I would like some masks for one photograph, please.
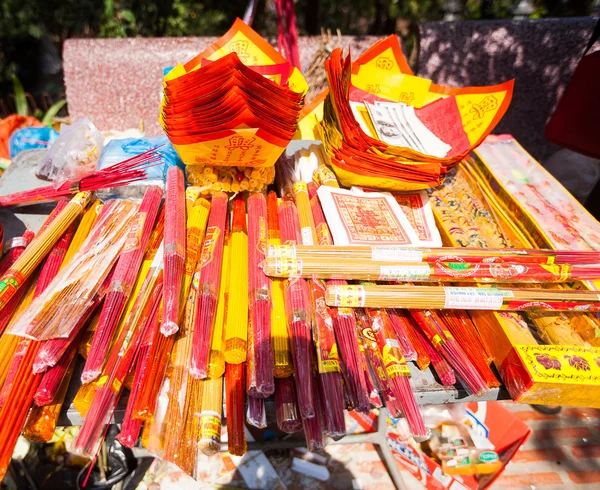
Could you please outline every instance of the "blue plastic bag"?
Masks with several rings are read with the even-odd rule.
[[[27,127],[16,131],[9,137],[9,153],[11,160],[15,158],[22,151],[34,149],[48,149],[54,141],[58,138],[59,134],[57,131],[49,127]]]

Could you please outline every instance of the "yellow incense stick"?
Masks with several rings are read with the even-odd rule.
[[[61,268],[65,266],[73,256],[79,249],[89,234],[94,225],[103,206],[99,200],[95,200],[86,211],[80,221],[65,255]]]
[[[215,379],[223,376],[225,372],[224,341],[223,336],[224,326],[227,321],[227,316],[229,297],[229,286],[230,276],[229,271],[230,259],[231,237],[229,234],[225,239],[224,243],[222,267],[222,276],[223,280],[221,281],[214,326],[211,339],[211,348],[209,357],[208,374],[208,378]]]
[[[248,326],[248,238],[246,228],[246,217],[244,201],[238,198],[234,203],[231,238],[229,278],[229,298],[227,308],[227,316],[224,336],[225,340],[224,354],[226,363],[238,364],[246,361]]]
[[[296,206],[298,210],[299,220],[301,228],[302,244],[305,245],[315,245],[318,243],[316,233],[316,229],[309,198],[307,184],[301,180],[294,183],[293,189],[295,198]]]
[[[215,454],[220,450],[221,442],[222,396],[223,377],[216,379],[208,379],[203,381],[202,407],[202,411],[200,415],[200,422],[198,448],[201,452],[208,456]]]

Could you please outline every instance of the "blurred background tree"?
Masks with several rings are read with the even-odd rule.
[[[226,31],[236,17],[242,17],[248,0],[210,0],[206,1],[184,0],[0,0],[0,101],[12,88],[12,76],[17,75],[27,91],[36,98],[47,92],[55,99],[60,97],[63,91],[60,53],[64,39],[75,37],[185,36],[216,36]],[[398,20],[409,21],[441,20],[444,16],[444,0],[296,0],[299,34],[318,34],[321,28],[340,29],[343,34],[388,34],[397,30]],[[535,9],[532,17],[549,17],[589,15],[593,0],[530,0]],[[463,0],[462,4],[462,19],[505,18],[512,16],[513,0]],[[276,36],[276,16],[272,0],[260,0],[253,27],[265,36]]]

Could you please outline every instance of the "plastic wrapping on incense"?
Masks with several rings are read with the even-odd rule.
[[[311,207],[307,185],[304,181],[296,181],[293,186],[294,198],[298,211],[301,235],[302,239],[299,244],[306,245],[315,245],[317,241],[316,229]]]
[[[248,353],[252,348],[255,377],[248,385],[248,394],[257,397],[266,397],[272,395],[275,388],[273,355],[271,343],[271,312],[274,308],[271,299],[271,279],[265,275],[260,266],[266,255],[267,241],[267,202],[265,196],[259,192],[249,195],[247,202],[248,208],[248,281],[249,315],[249,322],[252,326],[252,346],[248,346]],[[252,361],[249,357],[248,362]]]
[[[246,226],[246,213],[244,201],[239,195],[233,202],[231,233],[230,264],[229,270],[225,272],[229,275],[229,291],[226,323],[224,331],[224,351],[225,361],[229,363],[241,363],[246,361],[247,349],[249,302],[248,277],[248,238]]]
[[[412,334],[412,335],[425,351],[443,386],[451,386],[455,385],[457,381],[454,371],[442,356],[432,345],[418,326],[414,324],[414,320],[411,318],[407,318],[406,330]]]
[[[9,301],[23,285],[54,246],[90,201],[91,194],[83,192],[77,194],[57,215],[50,225],[38,233],[16,261],[8,268],[0,279],[0,310],[4,309]]]
[[[246,421],[248,424],[261,429],[267,427],[267,423],[265,401],[263,398],[257,398],[250,396],[247,397],[247,402]]]
[[[245,418],[244,414],[245,404],[245,386],[244,373],[245,369],[243,364],[227,364],[225,381],[227,416],[228,451],[231,455],[241,456],[246,453],[247,447],[244,428]]]
[[[58,380],[51,402],[40,406],[35,399],[36,403],[29,413],[25,427],[23,431],[25,438],[31,441],[41,443],[48,442],[52,439],[63,404],[72,376],[76,361],[75,354],[70,359],[66,369]],[[37,396],[39,392],[39,388],[35,395]],[[44,378],[41,382],[44,383]]]
[[[312,354],[310,294],[307,280],[294,278],[287,281],[284,291],[285,307],[289,330],[294,354],[293,358],[299,408],[302,418],[315,417],[315,408],[312,369]],[[282,242],[294,244],[301,242],[300,228],[297,211],[293,202],[285,200],[279,206],[278,213],[281,238]]]
[[[146,170],[153,166],[160,165],[164,163],[160,155],[152,149],[141,154],[101,170],[97,170],[80,179],[69,179],[57,186],[51,185],[8,195],[0,197],[0,206],[9,206],[24,205],[51,201],[71,196],[79,191],[90,193],[95,190],[119,187],[141,180],[146,180]]]
[[[22,254],[25,249],[34,238],[35,234],[31,229],[26,229],[21,237],[16,237],[5,243],[3,247],[4,249],[4,254],[0,262],[0,275],[3,275]]]
[[[15,351],[7,377],[2,388],[2,400],[0,411],[0,478],[4,478],[15,445],[19,435],[25,423],[28,411],[32,404],[34,395],[42,379],[42,375],[33,373],[32,368],[40,343],[27,339],[22,339]],[[33,296],[40,296],[57,274],[64,258],[64,253],[60,252],[48,257],[42,267]],[[38,237],[42,237],[58,223],[65,218],[64,212],[70,206],[68,205],[57,213],[51,214],[41,228]],[[60,236],[54,242],[54,248],[66,251],[72,236],[68,231],[72,219],[69,224],[65,228],[66,237]],[[14,369],[14,375],[9,373]],[[84,204],[77,204],[78,208]]]
[[[174,334],[178,329],[182,282],[184,272],[186,245],[186,204],[184,174],[182,169],[177,166],[171,166],[167,172],[165,204],[164,271],[163,302],[161,332],[167,336]]]
[[[202,408],[202,401],[204,381],[192,377],[188,374],[187,381],[186,396],[183,417],[182,432],[174,459],[172,460],[188,474],[193,474],[197,458],[197,453],[198,433],[200,420],[199,418]]]
[[[424,422],[417,402],[410,384],[410,371],[405,361],[392,325],[385,313],[377,310],[370,310],[366,313],[370,316],[371,329],[367,337],[374,336],[382,357],[394,403],[401,408],[402,414],[405,418],[412,436],[418,442],[428,439],[431,435]]]
[[[484,379],[488,387],[492,388],[501,386],[501,384],[494,374],[486,360],[484,348],[479,340],[479,335],[476,330],[470,319],[465,312],[453,311],[438,311],[432,312],[448,329],[467,355],[473,365]]]
[[[142,419],[134,417],[134,411],[135,403],[139,396],[142,386],[142,380],[149,364],[148,356],[151,350],[152,344],[155,334],[159,331],[160,327],[161,310],[160,305],[155,310],[148,326],[145,331],[138,350],[135,373],[120,431],[117,438],[122,445],[131,448],[136,444],[138,438],[144,422]]]
[[[328,246],[319,242],[313,246],[295,246],[295,256],[299,258],[308,258],[355,259],[364,261],[417,262],[430,263],[434,264],[440,262],[460,262],[467,264],[493,263],[497,265],[508,263],[531,265],[544,265],[551,266],[556,264],[573,265],[596,264],[600,263],[600,252],[594,251],[559,251],[555,250],[470,248],[457,247],[427,248],[410,248],[394,245],[387,246],[379,245],[374,246],[362,245],[344,245]]]
[[[131,314],[128,318],[117,340],[109,353],[103,376],[100,380],[91,406],[86,416],[75,441],[75,452],[94,457],[97,453],[102,442],[105,425],[109,422],[121,394],[124,383],[132,367],[141,340],[144,336],[146,328],[150,326],[153,315],[160,303],[158,299],[162,292],[160,285],[162,273],[162,251],[160,247],[137,297]]]
[[[571,265],[561,264],[550,266],[535,264],[517,264],[511,263],[493,264],[483,263],[470,266],[460,262],[438,262],[434,264],[388,261],[367,261],[355,258],[311,257],[271,257],[265,260],[265,272],[268,276],[286,278],[291,274],[305,278],[316,277],[323,279],[335,279],[379,281],[452,282],[504,283],[508,281],[512,283],[560,283],[585,280],[593,280],[600,277],[600,267],[589,265]]]
[[[302,421],[299,413],[295,388],[294,381],[290,376],[286,378],[279,378],[275,380],[275,406],[277,425],[280,430],[286,433],[291,434],[303,430]]]
[[[461,347],[448,330],[443,327],[437,320],[430,311],[423,311],[411,310],[410,314],[414,318],[424,334],[436,349],[440,351],[456,372],[468,389],[476,396],[481,396],[489,391],[487,384],[478,371],[473,365]]]
[[[326,303],[330,306],[371,307],[375,308],[436,309],[480,310],[497,311],[582,311],[591,312],[600,311],[600,300],[596,292],[589,291],[512,288],[496,288],[423,286],[369,285],[359,286],[328,286],[326,292]]]
[[[196,306],[196,310],[192,352],[190,371],[191,375],[198,379],[206,378],[208,371],[208,361],[210,350],[210,342],[214,325],[217,299],[221,280],[221,269],[228,204],[228,196],[222,192],[214,192],[212,196],[211,207],[202,249],[197,268],[199,290]]]
[[[134,283],[140,269],[146,249],[159,209],[162,197],[162,190],[156,186],[151,186],[145,192],[136,218],[130,226],[129,234],[117,261],[111,283],[105,296],[98,325],[94,334],[89,354],[80,378],[84,384],[97,378],[101,372],[113,337],[117,331],[117,327],[128,300],[134,288]]]
[[[143,366],[143,374],[140,381],[139,395],[133,400],[132,415],[133,419],[150,420],[154,411],[156,400],[162,385],[167,362],[175,341],[175,336],[165,337],[160,331],[160,322],[153,336],[152,344],[148,350],[148,354],[138,362],[138,369]],[[194,204],[188,216],[186,227],[186,250],[185,273],[183,281],[183,292],[186,296],[182,302],[183,311],[179,317],[184,318],[192,283],[192,279],[199,259],[201,244],[205,235],[205,230],[208,218],[210,205],[205,199],[197,199]]]
[[[217,453],[221,447],[222,399],[223,378],[203,380],[203,388],[199,428],[198,449],[207,456],[211,456]]]
[[[38,297],[33,301],[30,307],[11,328],[12,332],[19,335],[26,335],[39,340],[45,340],[57,337],[68,337],[77,322],[93,302],[96,294],[112,267],[127,238],[130,224],[139,206],[129,201],[110,201],[103,208],[94,228],[78,252],[61,270],[51,285]]]
[[[285,311],[283,288],[283,280],[279,279],[275,279],[271,281],[271,298],[273,307],[271,311],[271,337],[273,352],[273,372],[275,378],[284,378],[293,375],[293,362],[286,316]],[[275,192],[271,191],[267,196],[268,243],[270,247],[281,243],[279,226],[278,211],[278,200]]]
[[[8,248],[0,264],[0,275],[3,275],[6,270],[20,257],[35,235],[32,230],[27,229],[21,237],[13,238],[8,244]],[[0,312],[0,334],[3,333],[7,325],[12,317],[24,295],[27,289],[27,285],[19,289],[15,295]]]

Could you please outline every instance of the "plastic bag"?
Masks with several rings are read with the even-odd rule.
[[[9,151],[10,159],[14,159],[17,155],[23,151],[37,149],[47,149],[56,141],[60,134],[54,129],[47,127],[27,127],[16,131],[10,136],[9,143]]]
[[[38,177],[52,181],[58,185],[69,179],[82,177],[94,170],[104,147],[104,138],[89,119],[80,119],[70,126],[62,124],[59,136],[42,160],[37,164],[36,173]]]

